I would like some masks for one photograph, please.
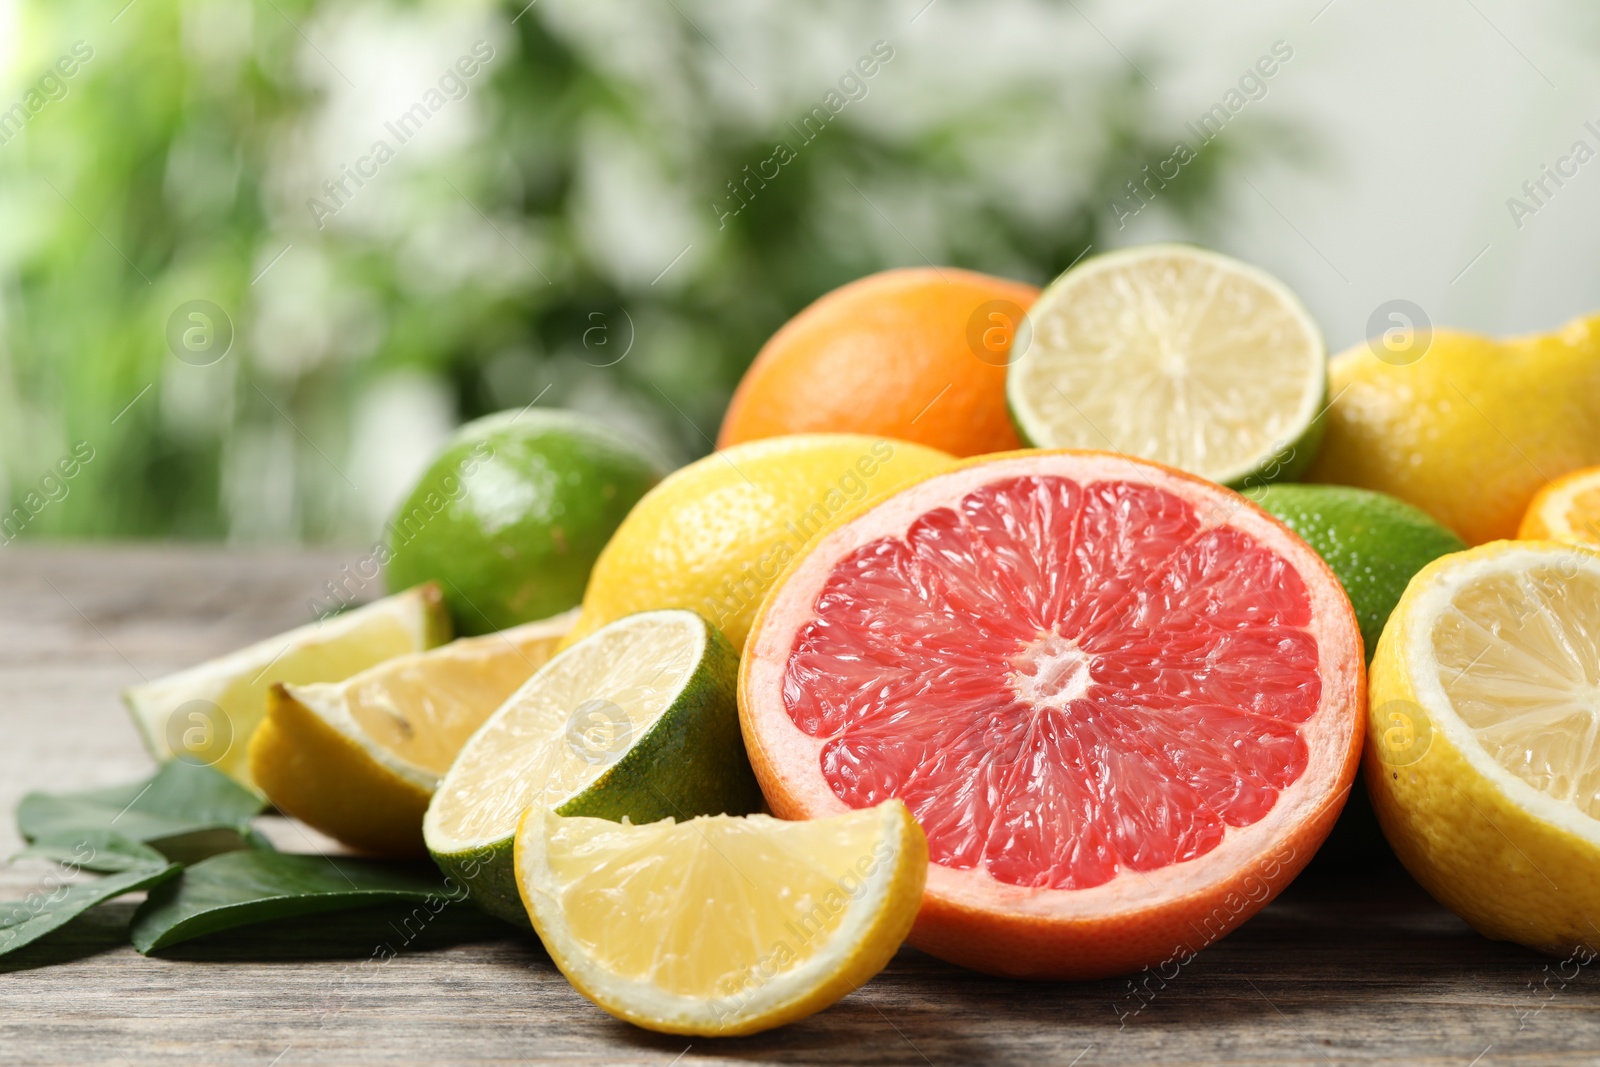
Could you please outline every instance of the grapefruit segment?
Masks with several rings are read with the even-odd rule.
[[[1002,974],[1073,977],[1119,973],[1197,947],[1198,920],[1274,855],[1267,893],[1227,916],[1226,929],[1243,921],[1303,865],[1332,825],[1353,777],[1364,709],[1362,652],[1353,612],[1331,572],[1295,535],[1230,491],[1166,468],[1100,453],[1037,452],[985,458],[906,489],[822,539],[794,563],[761,610],[741,672],[741,712],[754,766],[776,814],[811,818],[901,798],[924,827],[932,864],[926,901],[911,942],[955,962]]]

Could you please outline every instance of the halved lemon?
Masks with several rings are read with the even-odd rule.
[[[1548,539],[1600,548],[1600,465],[1571,472],[1550,482],[1534,496],[1520,526],[1518,537],[1524,539]]]
[[[1421,884],[1483,934],[1563,954],[1580,945],[1600,948],[1600,552],[1550,541],[1499,541],[1442,557],[1415,576],[1382,635],[1372,664],[1365,776],[1381,823],[1397,854]]]
[[[451,639],[451,624],[437,583],[427,583],[341,614],[311,623],[199,665],[125,690],[123,697],[150,754],[160,763],[176,757],[213,766],[254,789],[248,766],[248,743],[265,714],[266,694],[273,684],[283,682],[299,684],[338,681],[394,657],[433,647]]]
[[[434,793],[423,822],[425,844],[443,871],[461,882],[483,910],[517,924],[527,924],[513,869],[513,840],[520,818],[529,806],[556,807],[561,814],[643,822],[724,813],[739,815],[760,809],[761,797],[742,744],[735,695],[737,654],[721,633],[693,611],[674,609],[630,614],[557,654],[500,707],[467,742]]]
[[[472,733],[551,656],[577,619],[576,609],[555,617],[389,660],[341,682],[304,685],[276,684],[269,693],[267,715],[250,744],[250,771],[257,784],[280,809],[353,848],[382,855],[423,854],[422,818],[436,786]]]
[[[556,964],[580,992],[613,1015],[652,1031],[713,1036],[748,1034],[803,1018],[844,997],[881,970],[899,947],[918,913],[927,867],[927,840],[903,802],[891,799],[877,806],[825,819],[786,822],[762,815],[709,817],[632,826],[588,818],[564,818],[536,807],[529,810],[516,837],[517,882],[532,922]]]
[[[1211,251],[1163,243],[1094,256],[1058,277],[1032,306],[1012,346],[1013,360],[1007,375],[1008,402],[1022,439],[1033,447],[1109,450],[1158,462],[1233,486],[1292,479],[1313,460],[1323,427],[1317,417],[1326,405],[1328,378],[1325,342],[1302,302],[1282,283],[1259,269]]]

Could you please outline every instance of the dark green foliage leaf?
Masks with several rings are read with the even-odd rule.
[[[353,859],[249,850],[218,855],[192,866],[181,879],[154,892],[136,914],[132,926],[133,945],[143,954],[206,934],[267,921],[370,906],[392,902],[414,902],[430,917],[464,896],[461,888],[447,884],[435,869],[425,865],[400,865]]]
[[[71,868],[105,873],[165,867],[169,859],[152,847],[109,830],[84,830],[74,834],[73,841],[42,839],[16,855],[11,859],[35,858],[53,861]]]
[[[172,760],[147,780],[78,793],[53,794],[36,792],[23,797],[16,816],[22,837],[36,845],[63,846],[70,850],[109,834],[131,841],[150,843],[173,857],[186,860],[241,846],[241,839],[254,840],[248,823],[266,807],[260,798],[213,768]],[[225,831],[221,837],[202,838],[196,849],[194,835],[214,834]]]
[[[170,879],[182,869],[178,864],[153,867],[142,867],[80,884],[48,883],[28,897],[0,905],[0,956],[24,946],[57,929],[89,908],[126,893],[150,888]]]

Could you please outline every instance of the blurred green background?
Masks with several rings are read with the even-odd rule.
[[[4,536],[223,539],[238,542],[356,542],[370,537],[453,424],[528,402],[585,409],[648,440],[678,463],[709,450],[729,394],[760,345],[787,317],[830,288],[876,269],[933,261],[1044,282],[1085,253],[1153,235],[1187,237],[1232,250],[1239,196],[1274,226],[1267,266],[1290,275],[1356,261],[1301,202],[1273,215],[1235,175],[1243,168],[1304,166],[1317,123],[1284,110],[1284,98],[1315,86],[1286,64],[1282,84],[1207,147],[1127,233],[1111,206],[1257,54],[1287,34],[1314,71],[1313,34],[1337,34],[1333,19],[1250,16],[1237,43],[1203,54],[1169,29],[1116,24],[1109,5],[943,2],[881,5],[693,2],[321,3],[310,0],[137,0],[130,4],[0,0],[0,255],[0,495],[29,518]],[[782,143],[796,155],[737,212],[731,189]],[[849,101],[809,142],[796,129],[833,90]],[[893,55],[870,80],[839,81],[878,42]],[[1319,243],[1315,255],[1281,223],[1296,214]],[[61,477],[73,449],[93,457]]]
[[[23,536],[122,536],[313,542],[368,537],[450,423],[525,403],[583,408],[627,427],[680,461],[708,451],[729,394],[761,343],[790,315],[831,287],[883,267],[932,259],[1043,282],[1107,236],[1107,202],[1140,167],[1171,154],[1171,138],[1150,113],[1150,85],[1126,63],[1101,61],[1048,78],[1029,68],[988,78],[984,93],[940,109],[874,106],[918,95],[900,19],[871,17],[849,4],[764,9],[766,20],[737,59],[697,28],[719,18],[712,5],[338,5],[293,0],[139,1],[128,8],[35,2],[16,8],[15,98],[23,98],[62,55],[91,52],[0,153],[5,313],[0,328],[0,458],[13,507],[80,441],[95,455],[27,525]],[[894,56],[809,144],[794,129],[877,40]],[[1251,142],[1242,137],[1201,158],[1171,190],[1169,207],[1193,219],[1211,199],[1217,174]],[[780,140],[797,155],[739,211],[728,186],[769,157]],[[433,88],[445,102],[425,120],[389,128]],[[382,139],[394,152],[381,166],[370,150]]]

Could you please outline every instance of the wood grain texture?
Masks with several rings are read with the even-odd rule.
[[[482,1063],[669,1064],[1069,1065],[1160,1064],[1594,1064],[1600,1051],[1600,966],[1578,967],[1480,938],[1395,871],[1357,880],[1305,876],[1254,920],[1165,980],[1151,976],[1137,996],[1126,980],[1073,984],[1025,984],[987,979],[904,949],[883,975],[830,1010],[782,1031],[739,1040],[682,1039],[646,1033],[610,1019],[571,990],[534,940],[452,907],[421,929],[395,910],[328,917],[175,948],[159,958],[141,958],[125,942],[135,898],[108,905],[0,963],[0,1063],[253,1065]],[[121,688],[306,621],[308,598],[354,554],[267,554],[191,548],[7,549],[0,558],[0,856],[18,847],[9,812],[27,789],[90,787],[146,774],[150,768],[117,697]],[[25,897],[51,869],[28,861],[0,868],[0,899]],[[275,819],[267,831],[286,849],[307,850],[327,844],[296,825]],[[384,962],[371,959],[381,944],[398,954]]]

